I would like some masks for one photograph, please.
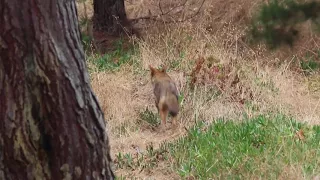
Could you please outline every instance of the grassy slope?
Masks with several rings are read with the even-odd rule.
[[[300,48],[290,51],[281,48],[277,53],[267,51],[262,45],[255,48],[250,47],[242,41],[245,26],[258,2],[247,0],[238,0],[236,4],[231,0],[214,0],[206,2],[202,10],[192,23],[162,24],[155,22],[146,23],[143,30],[144,40],[130,41],[117,40],[111,45],[98,44],[104,48],[112,49],[105,53],[91,52],[89,38],[84,38],[87,50],[87,60],[92,80],[92,86],[98,98],[106,117],[111,141],[111,151],[116,167],[116,174],[121,177],[144,179],[162,179],[199,178],[206,179],[210,177],[218,178],[265,179],[308,179],[319,173],[319,152],[316,148],[319,144],[319,127],[297,123],[319,124],[320,111],[318,111],[320,94],[319,89],[320,79],[316,73],[306,76],[292,69],[299,62],[297,56],[303,54]],[[181,94],[181,110],[178,129],[174,132],[158,133],[155,127],[159,121],[153,98],[148,69],[149,63],[158,66],[166,63],[169,67],[169,73],[176,82]],[[148,9],[155,14],[159,13],[158,1],[134,1],[126,1],[128,17],[148,15]],[[205,60],[204,65],[196,76],[197,82],[193,90],[190,86],[191,72],[201,58]],[[311,41],[303,41],[298,44],[311,53],[317,46],[317,39],[310,37]],[[173,6],[170,1],[161,1],[163,11]],[[179,16],[189,12],[191,7],[198,7],[199,1],[177,14]],[[91,1],[87,0],[87,12],[92,15]],[[98,42],[109,38],[99,34],[95,36]],[[293,118],[299,122],[277,115],[278,111]],[[210,67],[218,68],[218,73],[210,74]],[[78,8],[81,17],[83,10],[83,3]],[[216,121],[216,119],[229,119],[230,121]],[[194,125],[200,120],[204,122]],[[236,76],[239,80],[235,83]],[[127,45],[133,42],[133,46]]]

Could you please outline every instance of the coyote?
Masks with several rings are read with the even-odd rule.
[[[151,73],[151,80],[153,87],[153,91],[156,99],[155,100],[155,104],[157,108],[160,115],[161,121],[161,127],[164,128],[166,124],[166,119],[169,113],[172,117],[172,124],[175,128],[176,126],[177,116],[179,111],[178,92],[178,91],[174,82],[166,72],[166,67],[164,67],[160,70],[153,68],[150,64],[149,66]]]

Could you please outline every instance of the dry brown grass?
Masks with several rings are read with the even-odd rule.
[[[320,124],[319,99],[320,95],[319,91],[315,92],[310,90],[307,78],[290,70],[292,56],[267,52],[263,45],[252,50],[242,39],[246,24],[260,1],[243,0],[239,1],[224,0],[207,1],[200,14],[190,22],[165,24],[157,22],[138,23],[139,27],[143,27],[144,40],[137,41],[141,66],[138,74],[131,66],[123,66],[117,73],[103,72],[95,72],[91,74],[93,88],[103,109],[108,125],[113,159],[118,152],[135,152],[134,146],[144,150],[147,144],[153,143],[157,148],[162,141],[168,141],[185,134],[184,128],[193,124],[195,120],[204,120],[210,122],[219,118],[242,120],[244,114],[250,117],[269,112],[279,112],[290,115],[298,120],[314,124]],[[139,113],[147,107],[157,114],[154,103],[148,68],[149,63],[157,67],[164,64],[174,67],[169,73],[177,83],[178,89],[185,95],[179,120],[180,128],[174,133],[161,134],[154,131],[150,128],[143,129],[136,123]],[[189,76],[199,56],[207,60],[214,59],[214,65],[224,66],[230,68],[234,74],[238,75],[239,81],[235,86],[225,85],[229,88],[221,92],[220,96],[212,96],[211,90],[215,86],[211,84],[197,85],[193,91],[189,87]],[[155,14],[160,14],[157,1],[140,1],[132,0],[126,2],[128,17],[134,18],[148,15],[149,10]],[[160,165],[157,170],[151,172],[152,176],[158,179],[178,179],[174,173],[166,173]],[[150,176],[150,172],[132,172],[128,174],[119,170],[118,174],[124,174],[141,178],[146,178]],[[298,177],[293,174],[296,170],[289,166],[283,173],[283,177]],[[169,9],[169,1],[162,1],[164,9]],[[182,17],[187,15],[186,9],[177,15]],[[92,8],[87,1],[88,11],[92,13]],[[196,3],[191,7],[197,7],[201,1],[193,1]],[[277,55],[281,55],[282,59],[276,59]],[[248,103],[238,103],[244,99]],[[83,12],[80,4],[79,13]],[[275,64],[280,64],[276,68]],[[181,1],[172,1],[176,3]]]

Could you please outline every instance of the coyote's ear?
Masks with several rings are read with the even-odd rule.
[[[165,65],[164,64],[161,71],[164,72],[168,71],[167,70],[167,66]]]
[[[153,76],[155,73],[156,69],[154,68],[150,65],[149,64],[149,68],[151,72],[151,76]]]

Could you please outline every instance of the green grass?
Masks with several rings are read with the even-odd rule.
[[[291,173],[291,177],[304,177],[306,180],[320,174],[320,126],[312,126],[298,122],[282,115],[273,116],[265,115],[261,116],[241,122],[218,120],[212,124],[208,124],[202,121],[198,122],[194,127],[190,129],[187,135],[173,142],[161,144],[159,149],[155,149],[151,145],[144,151],[135,156],[130,154],[118,154],[116,166],[118,168],[131,170],[136,169],[156,168],[160,161],[164,161],[168,166],[168,170],[177,172],[182,179],[278,179],[281,174]],[[143,119],[156,118],[148,112],[144,112]],[[300,137],[297,132],[304,132]]]
[[[317,62],[312,60],[309,60],[305,62],[303,60],[301,63],[301,67],[304,71],[305,73],[310,74],[310,72],[312,72],[318,70],[320,66],[320,63]]]
[[[127,45],[130,47],[125,48],[124,45],[124,41],[120,39],[113,44],[114,50],[111,51],[107,53],[100,55],[94,54],[96,55],[91,55],[87,57],[87,61],[93,64],[94,66],[95,71],[101,72],[104,71],[109,71],[111,72],[118,71],[122,65],[127,64],[134,66],[139,66],[139,62],[135,57],[135,55],[139,53],[138,52],[134,45]]]
[[[302,173],[306,176],[313,175],[320,172],[320,126],[311,127],[297,122],[291,119],[281,116],[272,117],[261,116],[241,123],[219,120],[210,126],[200,122],[190,130],[187,136],[170,145],[166,145],[171,155],[175,160],[174,167],[181,177],[194,177],[197,179],[219,178],[226,179],[244,179],[251,178],[276,179],[284,169],[284,167],[296,167],[301,168]],[[304,133],[304,140],[300,140],[296,135],[297,131],[302,129]]]

